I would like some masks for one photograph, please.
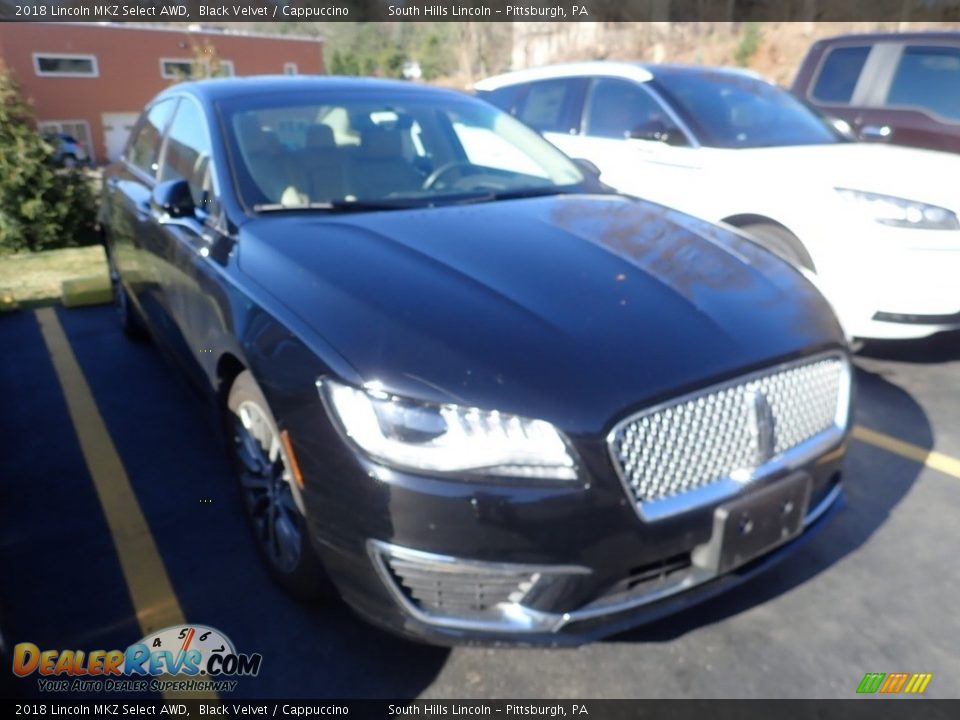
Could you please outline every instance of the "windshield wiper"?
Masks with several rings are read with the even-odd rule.
[[[275,203],[267,203],[257,204],[252,207],[255,212],[314,211],[341,212],[381,210],[396,210],[422,207],[422,203],[407,200],[383,201],[337,200],[293,204]]]
[[[541,187],[525,188],[492,192],[488,196],[490,200],[505,200],[546,196],[555,195],[567,194],[571,191],[555,187],[549,186],[547,187]]]

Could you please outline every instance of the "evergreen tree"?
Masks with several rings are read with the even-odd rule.
[[[91,244],[96,243],[95,220],[95,198],[87,178],[78,169],[62,170],[55,167],[52,161],[53,148],[39,134],[31,107],[22,97],[15,79],[5,66],[0,65],[0,252],[35,250]]]

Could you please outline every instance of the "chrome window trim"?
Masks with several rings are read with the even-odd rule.
[[[642,521],[654,522],[730,498],[761,478],[797,469],[818,455],[841,443],[848,429],[852,380],[852,368],[848,355],[842,351],[836,350],[808,356],[770,367],[720,383],[702,388],[644,409],[619,420],[606,436],[608,456],[627,496]],[[836,416],[833,426],[786,451],[774,456],[747,475],[735,478],[726,477],[683,493],[654,501],[641,502],[634,499],[634,492],[617,456],[614,442],[622,429],[644,417],[697,398],[766,377],[831,358],[841,360],[841,379]]]

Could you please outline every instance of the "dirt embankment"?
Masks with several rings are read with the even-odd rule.
[[[710,65],[744,65],[781,84],[789,84],[808,48],[816,39],[845,33],[942,29],[960,29],[960,23],[860,22],[776,22],[750,23],[687,22],[653,22],[649,23],[516,23],[513,29],[513,68],[517,69],[556,62],[599,59],[686,63]]]

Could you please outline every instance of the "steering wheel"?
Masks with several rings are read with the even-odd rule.
[[[455,170],[461,170],[465,168],[476,168],[475,164],[465,161],[451,161],[435,169],[424,181],[422,185],[422,190],[432,190],[439,183],[441,179]]]

